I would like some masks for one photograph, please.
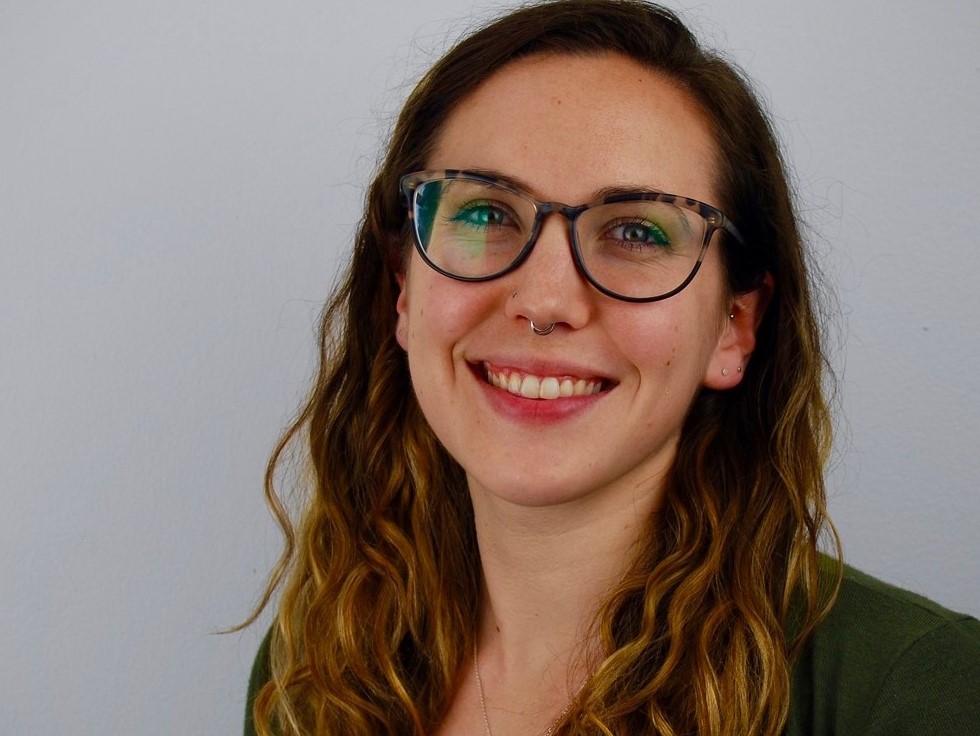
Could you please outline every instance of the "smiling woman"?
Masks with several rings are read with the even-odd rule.
[[[405,104],[382,167],[372,185],[347,278],[324,314],[321,370],[312,397],[272,460],[269,477],[288,443],[306,441],[315,480],[297,531],[289,524],[270,485],[270,499],[287,532],[287,549],[268,591],[284,586],[274,625],[255,662],[246,734],[673,734],[962,733],[979,728],[980,624],[859,574],[817,550],[821,535],[838,547],[825,513],[823,470],[830,439],[830,419],[821,389],[823,359],[804,252],[778,149],[752,90],[734,67],[701,48],[671,12],[639,1],[560,0],[515,11],[465,39],[431,69]]]

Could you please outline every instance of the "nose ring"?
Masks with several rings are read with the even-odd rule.
[[[553,322],[546,327],[540,328],[536,326],[533,320],[529,320],[531,329],[534,334],[541,336],[545,336],[550,334],[554,330],[556,323]]]

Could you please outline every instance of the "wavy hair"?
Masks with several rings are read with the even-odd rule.
[[[480,591],[479,557],[464,473],[433,436],[414,398],[405,355],[395,340],[397,281],[410,241],[399,176],[423,168],[448,115],[494,72],[519,58],[542,54],[621,54],[658,71],[697,102],[717,142],[719,203],[744,235],[745,246],[726,238],[720,243],[730,290],[751,291],[769,273],[776,285],[741,385],[729,391],[701,390],[688,413],[666,489],[666,504],[653,516],[631,567],[597,612],[594,624],[606,656],[554,733],[559,734],[776,735],[789,714],[791,664],[831,604],[841,573],[836,561],[823,573],[818,544],[824,532],[840,548],[826,514],[823,470],[830,448],[831,420],[822,384],[825,367],[808,263],[779,146],[762,106],[737,66],[701,47],[690,31],[667,9],[634,0],[557,0],[515,10],[462,40],[428,71],[402,107],[382,164],[366,195],[366,207],[345,278],[326,306],[321,327],[320,366],[310,398],[272,455],[266,478],[267,499],[285,534],[285,549],[252,620],[282,588],[271,636],[271,679],[255,697],[253,715],[259,734],[374,736],[381,733],[423,736],[441,722],[472,649]],[[301,444],[312,469],[298,527],[294,527],[273,483],[286,452]]]

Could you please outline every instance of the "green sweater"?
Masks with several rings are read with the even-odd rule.
[[[891,586],[848,567],[834,609],[816,632],[794,670],[790,715],[785,734],[791,736],[980,736],[980,620],[951,612],[918,595]],[[250,707],[256,691],[269,679],[268,635],[258,652],[251,674],[244,735],[255,736]]]
[[[835,606],[810,641],[793,674],[791,707],[786,736],[818,735],[823,736],[980,736],[980,622],[968,616],[953,613],[918,595],[891,586],[848,567]]]

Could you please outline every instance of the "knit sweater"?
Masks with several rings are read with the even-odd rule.
[[[980,736],[980,620],[950,611],[918,595],[893,587],[848,567],[834,609],[817,630],[794,669],[787,736]]]
[[[952,612],[920,596],[889,585],[848,567],[834,608],[814,634],[793,670],[790,713],[784,736],[980,736],[980,620]],[[250,708],[256,692],[269,680],[268,635],[260,647],[250,678],[244,736],[256,736]]]

